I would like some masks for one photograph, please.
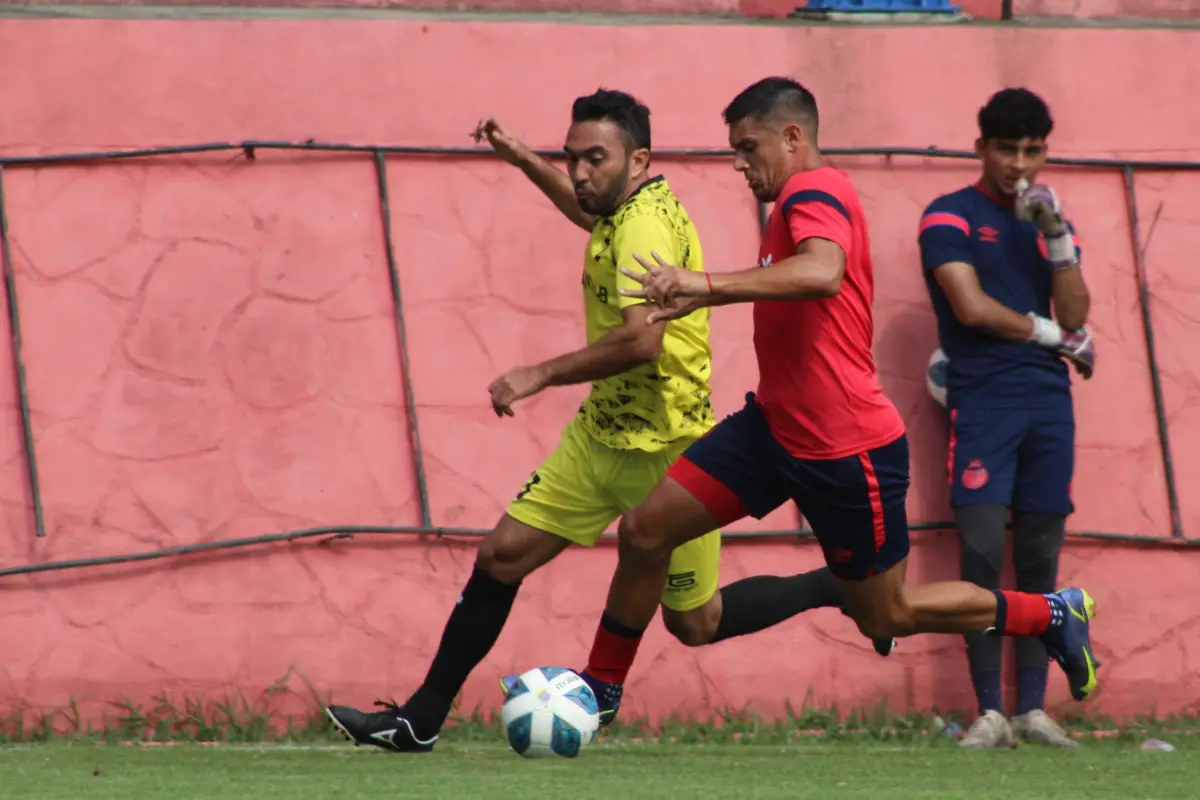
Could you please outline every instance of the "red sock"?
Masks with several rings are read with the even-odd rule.
[[[1039,636],[1047,630],[1051,620],[1051,609],[1049,601],[1043,595],[1009,591],[997,592],[998,605],[997,626],[1002,634],[1010,636]]]
[[[643,634],[611,619],[605,614],[602,618],[596,634],[586,670],[592,676],[608,683],[623,685],[634,660]]]

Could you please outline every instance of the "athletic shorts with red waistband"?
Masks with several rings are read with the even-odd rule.
[[[794,255],[802,242],[813,237],[835,242],[846,254],[846,268],[839,292],[831,298],[754,303],[754,340],[760,378],[758,392],[747,394],[746,407],[726,418],[683,453],[667,472],[711,511],[722,526],[747,515],[760,519],[791,498],[814,530],[831,571],[840,578],[854,580],[880,574],[904,559],[910,550],[905,503],[909,484],[909,453],[903,420],[880,386],[873,358],[873,272],[865,215],[849,177],[830,166],[796,174],[787,183],[771,213],[760,253],[760,266],[766,268]]]

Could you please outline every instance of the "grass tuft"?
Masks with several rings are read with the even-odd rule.
[[[0,743],[21,743],[91,741],[110,743],[285,743],[308,744],[342,742],[323,712],[331,697],[291,668],[253,700],[240,689],[216,696],[194,697],[161,693],[144,707],[127,698],[109,701],[100,715],[84,713],[84,700],[73,698],[62,707],[43,712],[16,704],[0,717]],[[788,700],[782,717],[767,719],[749,707],[720,710],[706,716],[672,714],[653,724],[650,719],[625,713],[601,733],[603,740],[615,743],[736,744],[780,745],[802,741],[862,740],[905,743],[946,739],[935,720],[967,726],[970,717],[933,709],[891,714],[883,701],[873,708],[852,709],[843,714],[837,707],[817,708],[809,692],[797,708]],[[1200,732],[1200,714],[1139,717],[1120,723],[1105,715],[1088,716],[1075,711],[1059,721],[1076,738],[1114,738],[1133,741]],[[466,713],[456,702],[443,733],[443,741],[494,742],[502,738],[498,709],[478,706]],[[301,698],[302,712],[285,715],[277,709],[284,696]],[[291,687],[299,680],[300,692]]]

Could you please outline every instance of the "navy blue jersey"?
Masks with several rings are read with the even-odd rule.
[[[1031,343],[1002,340],[964,326],[957,319],[934,274],[944,263],[961,262],[973,265],[984,293],[1018,313],[1051,317],[1052,269],[1046,257],[1045,240],[1032,222],[1018,220],[1010,203],[994,197],[974,185],[937,198],[924,211],[919,228],[919,241],[924,275],[937,320],[940,344],[948,358],[948,403],[951,408],[1021,408],[1070,402],[1070,382],[1067,364],[1050,349]]]

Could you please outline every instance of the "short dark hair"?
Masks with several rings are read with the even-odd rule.
[[[985,140],[995,139],[1018,140],[1023,138],[1046,139],[1053,130],[1053,122],[1047,105],[1038,95],[1025,88],[1007,88],[992,95],[985,106],[978,112],[978,122],[981,138]]]
[[[817,133],[819,118],[816,100],[812,93],[798,82],[786,77],[768,77],[749,86],[736,96],[722,112],[726,125],[732,125],[748,117],[762,120],[781,117],[801,122],[808,126],[815,139]]]
[[[650,111],[648,107],[629,94],[621,91],[600,88],[593,94],[577,98],[572,105],[572,123],[605,120],[615,123],[620,129],[628,149],[650,149],[651,143]]]

